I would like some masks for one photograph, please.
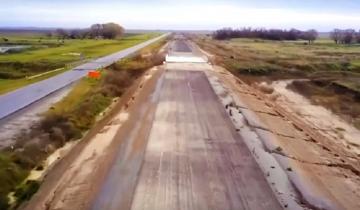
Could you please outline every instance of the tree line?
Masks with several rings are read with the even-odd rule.
[[[318,32],[313,29],[305,31],[294,29],[289,30],[275,29],[257,29],[247,28],[237,29],[225,28],[216,31],[212,34],[214,39],[222,40],[234,38],[256,38],[272,40],[297,40],[301,39],[302,40],[306,40],[310,43],[313,43],[318,37]]]
[[[338,29],[334,29],[330,34],[330,38],[337,44],[347,44],[360,43],[360,29],[358,33],[353,29],[348,29],[344,30]]]
[[[69,39],[83,39],[87,38],[94,39],[114,39],[123,35],[125,31],[123,27],[117,24],[113,23],[107,23],[105,24],[93,24],[90,28],[82,29],[74,29],[70,30],[59,28],[54,31],[50,31],[46,33],[47,37],[51,38],[52,37],[56,37],[60,40]]]

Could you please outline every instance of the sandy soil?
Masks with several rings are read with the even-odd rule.
[[[274,81],[271,86],[274,87],[275,91],[281,95],[276,102],[283,104],[287,111],[292,112],[306,121],[308,125],[312,127],[323,135],[331,139],[338,144],[341,144],[343,148],[347,149],[348,153],[354,153],[358,156],[360,156],[360,131],[337,115],[333,113],[329,110],[321,106],[314,105],[307,99],[301,95],[285,87],[293,81],[291,80]]]

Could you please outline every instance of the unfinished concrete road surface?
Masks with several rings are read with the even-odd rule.
[[[171,52],[173,62],[149,70],[132,90],[123,96],[119,104],[121,108],[115,108],[112,116],[98,125],[66,156],[48,173],[40,189],[24,209],[51,210],[69,209],[118,210],[136,210],[140,209],[153,210],[200,210],[204,209],[225,210],[231,209],[274,210],[281,209],[285,202],[274,194],[273,186],[268,183],[264,173],[255,160],[251,152],[234,126],[224,106],[215,93],[206,73],[211,67],[202,56],[194,59],[198,54],[192,45],[182,40],[177,40],[169,45],[172,50],[178,50],[181,52]],[[176,62],[176,55],[181,56],[180,63]]]
[[[118,154],[117,159],[112,167],[94,201],[91,209],[131,209],[135,210],[144,209],[163,210],[174,209],[224,209],[282,209],[264,177],[264,176],[242,139],[237,133],[226,113],[224,106],[220,103],[203,71],[171,70],[167,69],[160,80],[159,98],[149,137],[137,147],[146,147],[145,155],[130,151],[119,150],[123,154]],[[188,51],[189,47],[182,41],[176,41],[174,50]],[[143,155],[143,161],[141,169],[139,161],[134,160]],[[123,156],[126,152],[137,154],[133,156]],[[132,159],[124,162],[123,157]]]

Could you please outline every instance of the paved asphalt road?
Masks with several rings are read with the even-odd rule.
[[[157,106],[148,137],[143,138],[140,142],[131,138],[131,132],[122,139],[123,143],[95,199],[91,208],[95,210],[100,209],[113,210],[124,209],[141,210],[139,209],[156,210],[181,209],[195,210],[210,209],[269,209],[276,210],[282,208],[273,193],[263,174],[246,145],[235,129],[224,108],[218,99],[203,71],[179,70],[166,69],[158,83]],[[177,49],[183,50],[184,41],[176,41]]]
[[[47,111],[53,104],[59,101],[64,97],[71,91],[72,85],[69,85],[35,102],[25,108],[20,110],[16,112],[7,117],[0,119],[0,150],[11,145],[15,143],[17,135],[21,134],[21,130],[25,131],[32,128],[33,125],[41,119],[43,113]]]
[[[125,57],[154,42],[162,38],[167,35],[162,35],[162,36],[149,40],[138,45],[132,47],[110,55],[100,58],[90,62],[79,66],[71,70],[59,75],[53,77],[28,86],[19,89],[6,94],[0,96],[0,119],[4,118],[17,111],[29,105],[54,92],[74,82],[87,75],[88,71],[103,67],[110,65],[116,61]]]

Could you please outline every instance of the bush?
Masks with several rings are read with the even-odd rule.
[[[20,167],[27,170],[31,170],[31,168],[35,167],[36,164],[34,160],[26,155],[20,151],[16,151],[12,156],[12,159],[13,163],[14,163]]]
[[[40,124],[40,128],[46,133],[50,134],[50,140],[54,140],[56,142],[61,142],[65,141],[62,138],[69,140],[71,140],[77,138],[82,135],[81,134],[81,130],[80,132],[69,119],[68,116],[64,115],[54,114],[49,114],[42,120]]]
[[[63,146],[66,142],[67,138],[66,140],[66,135],[64,134],[62,129],[58,127],[53,127],[51,131],[50,138],[51,140],[56,142],[61,146]]]
[[[19,184],[20,184],[23,179],[28,175],[28,172],[25,170],[20,166],[13,161],[13,158],[10,153],[0,152],[0,205],[0,209],[6,209],[9,207],[8,205],[8,201],[7,194],[16,189],[13,187]]]
[[[123,94],[123,90],[119,87],[117,85],[111,84],[104,84],[100,91],[104,96],[108,97],[112,97],[121,96]]]
[[[18,201],[17,203],[20,203],[24,201],[29,200],[32,196],[33,195],[37,192],[40,186],[40,182],[32,180],[28,180],[26,183],[17,188],[15,192],[15,196],[17,197]]]
[[[63,116],[55,114],[51,114],[51,115],[44,116],[46,117],[41,121],[40,126],[40,127],[44,132],[49,133],[50,133],[52,129],[55,125],[59,125],[64,123],[68,121],[65,116]]]
[[[100,93],[94,93],[90,98],[84,101],[72,112],[68,114],[70,122],[71,121],[72,122],[76,129],[83,131],[87,130],[95,123],[96,117],[99,114],[108,106],[109,106],[111,102],[111,98],[104,95]]]
[[[30,169],[34,168],[37,164],[39,162],[46,156],[45,152],[41,149],[43,149],[41,144],[38,142],[29,142],[29,143],[25,145],[22,152],[21,153],[22,156],[31,158],[31,162],[29,160],[29,163],[31,163],[28,167]],[[46,137],[44,138],[47,138],[47,134]],[[39,141],[41,141],[40,139]]]
[[[121,72],[121,70],[119,71],[109,71],[105,77],[104,80],[103,84],[108,85],[114,85],[120,88],[128,87],[131,83],[132,82],[130,76],[128,72],[123,70]]]

